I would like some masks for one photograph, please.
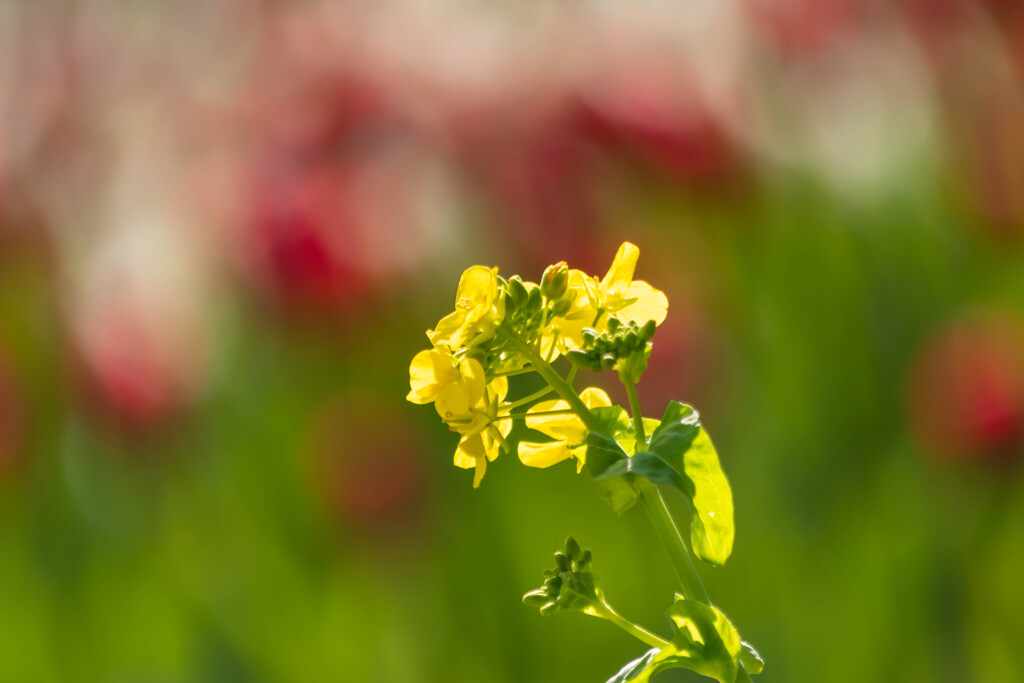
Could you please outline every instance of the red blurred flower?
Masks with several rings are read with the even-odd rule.
[[[600,190],[595,163],[600,152],[590,139],[578,108],[567,102],[535,118],[527,117],[514,121],[493,120],[466,126],[460,130],[462,157],[469,176],[477,182],[497,213],[496,219],[509,228],[498,233],[507,246],[526,256],[527,267],[541,268],[552,260],[561,259],[575,262],[588,252],[587,244],[603,222],[599,199]]]
[[[911,364],[906,393],[908,417],[914,436],[929,452],[954,458],[1008,456],[1020,454],[1024,432],[1024,324],[1018,319],[1003,313],[963,317],[929,337]]]
[[[331,510],[345,522],[360,530],[371,531],[390,526],[406,527],[419,510],[424,492],[423,450],[405,413],[396,410],[392,401],[379,397],[352,394],[338,398],[327,404],[314,414],[307,428],[307,444],[311,457],[313,484]]]
[[[635,155],[681,183],[705,189],[728,184],[738,178],[742,170],[739,154],[720,114],[713,106],[694,78],[686,73],[685,64],[661,58],[652,60],[638,59],[631,59],[596,70],[583,92],[589,130],[598,142]]]
[[[269,297],[287,310],[321,312],[347,306],[369,290],[382,285],[392,273],[418,264],[431,245],[430,227],[424,213],[439,169],[370,66],[355,59],[342,63],[336,55],[319,64],[296,60],[294,71],[282,73],[277,63],[258,82],[252,138],[252,159],[244,183],[247,206],[240,215],[242,248],[247,271]],[[287,49],[280,56],[286,65],[291,55]]]

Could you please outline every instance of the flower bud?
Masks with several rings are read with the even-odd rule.
[[[589,328],[583,328],[581,334],[583,341],[586,346],[590,347],[594,346],[596,340],[598,336],[598,332],[595,329],[587,327]]]
[[[556,552],[554,556],[555,558],[557,567],[562,571],[571,571],[571,565],[569,557],[564,553],[560,552]]]
[[[587,352],[577,349],[573,349],[568,351],[566,355],[570,361],[576,366],[585,369],[589,369],[591,366],[591,360]]]
[[[508,292],[511,298],[514,308],[522,308],[527,304],[529,296],[528,292],[519,276],[512,276],[508,282]]]
[[[530,289],[526,305],[526,306],[530,313],[535,313],[540,311],[543,302],[540,290],[539,288]]]
[[[558,605],[554,602],[549,602],[540,608],[540,614],[545,616],[553,613],[558,610]]]
[[[540,589],[526,593],[523,597],[523,603],[532,607],[540,608],[550,602],[550,598],[544,590]]]
[[[568,299],[560,299],[554,303],[551,309],[551,313],[552,317],[563,317],[568,313],[572,306],[572,301]]]
[[[648,320],[640,329],[640,338],[645,342],[650,342],[655,333],[657,326],[654,320]]]
[[[572,536],[566,538],[565,547],[565,555],[573,561],[579,562],[583,555],[583,551],[576,540]]]
[[[568,289],[568,268],[566,263],[563,261],[546,268],[544,272],[541,281],[540,288],[541,292],[548,300],[555,301],[560,299],[564,296]]]
[[[608,370],[614,367],[617,360],[617,356],[613,353],[606,353],[601,357],[600,366],[601,370]]]
[[[621,321],[617,318],[613,316],[609,318],[607,324],[607,328],[609,333],[614,334],[618,330],[621,325]]]

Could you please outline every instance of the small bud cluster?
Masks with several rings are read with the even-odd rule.
[[[592,328],[584,328],[582,332],[584,348],[568,351],[567,356],[573,364],[581,368],[597,371],[614,369],[621,359],[628,359],[639,352],[646,358],[650,350],[650,344],[656,330],[656,323],[652,320],[639,327],[634,320],[624,324],[618,318],[612,317],[608,319],[606,332],[599,332]]]
[[[504,299],[505,327],[525,340],[536,340],[542,336],[546,325],[556,318],[565,315],[571,308],[577,295],[568,288],[568,268],[564,262],[548,267],[545,271],[540,285],[523,281],[520,276],[514,275],[506,280],[499,277],[500,288]],[[483,367],[490,373],[505,371],[521,366],[524,361],[514,352],[500,342],[490,342],[485,349],[474,350]]]
[[[541,614],[546,615],[561,610],[592,612],[605,604],[594,575],[590,568],[592,557],[590,549],[582,550],[577,542],[571,536],[566,539],[564,551],[555,552],[556,567],[544,571],[545,581],[543,587],[527,593],[523,599],[524,603],[538,607]]]

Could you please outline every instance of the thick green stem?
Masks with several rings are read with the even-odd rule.
[[[613,610],[610,605],[604,602],[598,613],[637,639],[652,647],[661,649],[667,646],[669,642],[642,627],[626,619]]]
[[[516,334],[502,327],[498,327],[498,332],[516,348],[531,364],[541,376],[562,399],[568,402],[573,411],[579,416],[589,430],[600,431],[600,425],[575,391],[530,345],[526,343]]]
[[[698,573],[695,565],[671,514],[657,487],[648,481],[640,484],[642,503],[658,535],[668,552],[685,598],[695,600],[707,605],[712,604]],[[751,683],[750,677],[740,663],[735,683]]]
[[[649,482],[643,481],[640,485],[642,504],[657,534],[668,552],[676,574],[681,586],[684,597],[710,605],[710,599],[679,531],[657,487]]]

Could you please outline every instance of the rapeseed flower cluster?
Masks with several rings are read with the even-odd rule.
[[[475,470],[474,488],[480,484],[489,462],[511,449],[508,439],[514,419],[523,418],[527,427],[553,439],[547,442],[524,441],[518,444],[519,458],[530,467],[547,467],[574,456],[582,467],[587,428],[581,412],[612,405],[603,390],[591,387],[577,393],[570,386],[576,370],[564,378],[552,366],[558,357],[584,348],[598,336],[625,323],[660,325],[666,317],[668,302],[664,294],[643,281],[633,279],[640,249],[628,242],[621,245],[607,273],[600,279],[560,263],[547,267],[539,284],[522,280],[518,275],[504,280],[495,268],[472,266],[462,274],[456,293],[454,309],[426,333],[432,347],[417,353],[411,362],[409,402],[433,405],[444,423],[461,436],[454,455],[455,466]],[[508,402],[509,376],[535,371],[548,381],[548,389],[518,401]],[[554,392],[561,398],[539,402],[520,414],[511,412]]]

